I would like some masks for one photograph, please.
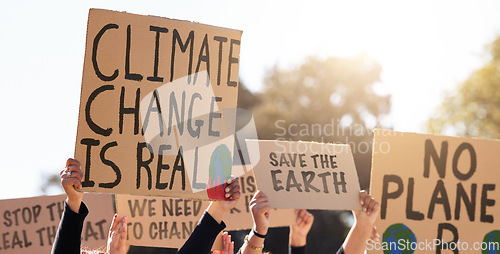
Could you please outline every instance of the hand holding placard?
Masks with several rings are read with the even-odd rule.
[[[67,197],[66,201],[71,210],[78,214],[80,209],[80,205],[83,198],[84,193],[79,191],[82,187],[81,180],[82,182],[83,175],[80,169],[80,165],[79,161],[71,158],[69,158],[66,163],[66,168],[60,172],[61,184],[66,193]]]
[[[265,194],[262,191],[258,190],[254,195],[252,199],[249,204],[251,208],[252,217],[254,224],[251,233],[245,237],[244,243],[240,250],[240,252],[244,254],[257,253],[262,253],[265,237],[266,237],[270,222],[270,211],[269,200]]]
[[[366,246],[369,239],[373,239],[377,240],[378,234],[374,228],[374,224],[379,214],[380,210],[380,206],[378,202],[373,198],[364,190],[359,193],[359,200],[362,207],[362,211],[353,211],[355,219],[355,223],[351,228],[342,246],[345,253],[360,254],[365,253]]]
[[[255,194],[253,198],[250,202],[250,205],[252,216],[254,223],[254,230],[258,233],[262,235],[266,235],[269,227],[270,219],[270,212],[269,199],[262,191],[258,190]]]
[[[231,177],[228,181],[229,185],[224,189],[225,193],[226,200],[222,200],[212,201],[207,209],[208,213],[219,223],[221,223],[225,214],[232,208],[233,208],[236,203],[241,196],[239,183],[237,178]]]
[[[159,247],[180,248],[191,234],[199,219],[204,210],[206,210],[210,202],[198,200],[191,200],[174,198],[125,195],[116,195],[117,214],[129,214],[129,236],[128,243],[135,246],[152,246]],[[256,189],[253,171],[249,171],[245,176],[237,178],[240,185],[240,200],[227,212],[223,220],[227,226],[226,230],[243,230],[253,228],[253,222],[249,203],[253,197]],[[273,209],[273,219],[270,223],[270,227],[283,227],[288,226],[295,216],[291,209]],[[214,203],[230,204],[234,201],[218,201]],[[222,241],[218,250],[222,249]]]

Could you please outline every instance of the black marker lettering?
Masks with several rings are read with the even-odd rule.
[[[470,143],[462,143],[457,149],[454,154],[453,161],[453,167],[452,165],[453,172],[457,179],[464,181],[469,179],[475,172],[477,165],[476,153],[473,147]],[[458,169],[458,161],[461,155],[464,150],[468,150],[470,157],[470,166],[469,170],[466,174],[462,174]]]
[[[137,146],[137,173],[136,184],[136,188],[139,189],[141,182],[141,168],[147,169],[146,170],[148,178],[148,189],[150,190],[152,186],[152,175],[151,170],[149,165],[152,161],[154,158],[154,154],[151,145],[145,142],[139,142]],[[143,160],[143,151],[146,147],[149,152],[150,156],[148,160]]]
[[[434,209],[436,204],[440,204],[444,206],[443,207],[445,214],[446,220],[450,220],[451,218],[451,211],[448,197],[444,184],[443,180],[439,179],[437,183],[433,193],[431,199],[428,211],[428,218],[431,219],[433,218]]]
[[[157,82],[163,82],[163,77],[159,77],[158,75],[159,57],[160,37],[160,33],[167,33],[168,29],[163,27],[151,26],[150,27],[150,31],[154,31],[156,32],[155,43],[155,50],[154,69],[153,76],[149,77],[147,77],[147,80]]]
[[[81,144],[86,145],[87,145],[86,153],[86,157],[85,170],[84,179],[81,183],[83,187],[93,187],[95,184],[95,182],[91,180],[90,179],[91,159],[91,147],[93,146],[97,146],[101,143],[99,142],[101,141],[89,138],[85,138],[80,141]]]
[[[101,29],[94,39],[92,53],[92,61],[94,70],[96,74],[101,80],[106,81],[111,81],[115,79],[118,75],[119,72],[117,68],[111,76],[107,76],[103,74],[102,73],[99,69],[97,61],[97,53],[99,42],[101,38],[106,31],[110,29],[117,29],[120,27],[116,24],[107,24]]]
[[[171,71],[170,82],[172,82],[174,77],[175,57],[176,48],[176,44],[178,44],[180,48],[182,53],[185,53],[189,44],[190,47],[189,54],[188,75],[188,84],[191,83],[192,66],[193,60],[193,53],[194,31],[190,32],[187,39],[186,39],[185,43],[182,43],[182,41],[177,29],[173,30],[172,46],[171,67]]]
[[[395,175],[384,175],[383,180],[383,186],[381,202],[381,219],[385,219],[387,213],[388,199],[395,199],[397,198],[402,194],[403,190],[403,184],[402,180],[399,176]],[[389,185],[390,183],[394,183],[397,185],[397,189],[393,192],[389,192]]]
[[[116,186],[121,182],[121,178],[122,178],[121,172],[117,165],[113,162],[105,158],[105,154],[108,149],[112,147],[114,147],[118,145],[116,141],[104,145],[100,153],[100,157],[103,164],[110,166],[114,171],[116,176],[116,178],[114,182],[106,183],[101,183],[100,182],[99,187],[104,188],[110,188],[110,189]]]
[[[239,40],[231,39],[230,46],[229,58],[228,69],[228,74],[227,85],[232,87],[236,87],[238,83],[237,81],[231,81],[231,72],[232,64],[238,64],[239,62],[239,58],[233,57],[233,46],[236,45],[240,45],[240,41]]]
[[[430,166],[431,156],[437,171],[440,178],[445,178],[446,169],[446,165],[448,146],[448,141],[442,141],[440,155],[438,155],[433,143],[431,139],[427,139],[425,143],[424,168],[424,177],[429,178],[430,170]]]
[[[156,188],[159,189],[166,189],[168,185],[168,182],[161,183],[163,182],[160,181],[161,171],[164,170],[169,170],[170,168],[171,167],[167,164],[163,164],[163,159],[164,151],[171,150],[171,145],[167,145],[163,144],[159,146],[158,157],[157,173],[156,178]]]
[[[91,106],[95,98],[101,93],[105,91],[111,90],[115,90],[113,85],[105,85],[98,88],[92,92],[88,98],[85,108],[85,119],[89,128],[97,134],[104,136],[109,136],[112,132],[112,128],[110,128],[104,129],[99,126],[92,120],[91,113]]]
[[[206,64],[207,77],[206,84],[207,88],[210,84],[210,68],[209,51],[209,47],[207,34],[206,33],[199,53],[198,61],[196,69],[196,74],[195,72],[194,77],[193,84],[196,84],[198,72],[199,73],[201,62],[205,62]],[[203,51],[205,51],[205,53],[203,56]]]
[[[424,214],[418,211],[414,211],[413,208],[414,187],[414,178],[409,178],[408,183],[408,189],[406,207],[406,217],[407,219],[416,220],[423,220],[425,216],[424,215]]]
[[[225,37],[218,36],[214,36],[214,40],[219,42],[218,66],[217,81],[217,85],[220,85],[221,67],[222,63],[222,54],[223,44],[225,41],[226,43],[228,39]]]
[[[140,94],[140,88],[137,88],[136,92],[135,103],[134,107],[130,108],[125,108],[124,104],[125,96],[125,87],[122,87],[121,90],[120,98],[119,117],[119,133],[121,134],[123,133],[123,129],[124,115],[126,114],[130,114],[134,115],[134,135],[137,135],[139,132],[139,126]]]
[[[127,27],[127,33],[126,50],[125,69],[125,79],[137,81],[141,81],[143,78],[143,76],[139,74],[134,73],[130,73],[130,64],[131,44],[131,27],[129,24]]]
[[[277,191],[283,190],[285,188],[279,184],[283,183],[282,182],[282,181],[277,179],[276,176],[277,174],[281,174],[282,172],[282,171],[278,169],[279,170],[271,170],[271,176],[274,190]]]

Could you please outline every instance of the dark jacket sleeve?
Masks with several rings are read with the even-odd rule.
[[[206,254],[210,253],[214,242],[217,236],[226,226],[223,221],[220,225],[206,210],[194,230],[190,236],[178,252],[180,254]]]
[[[292,245],[291,250],[291,252],[289,253],[294,254],[304,254],[308,253],[306,251],[306,246],[298,247],[293,247]]]
[[[344,250],[342,246],[341,246],[336,253],[337,254],[344,254]]]
[[[80,254],[81,239],[81,235],[84,221],[89,212],[85,204],[82,201],[80,208],[79,213],[73,212],[65,201],[64,206],[64,210],[62,216],[55,238],[52,248],[52,254]]]

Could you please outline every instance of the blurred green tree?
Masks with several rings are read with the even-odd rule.
[[[432,117],[428,120],[427,125],[428,131],[432,133],[439,133],[451,135],[480,137],[496,139],[500,139],[500,89],[498,89],[500,85],[500,36],[490,45],[489,50],[491,54],[491,59],[482,68],[475,71],[460,85],[456,91],[448,92],[442,104]]]
[[[282,69],[275,67],[268,73],[264,81],[264,88],[259,97],[261,102],[252,109],[255,118],[259,139],[273,139],[296,140],[339,143],[351,145],[362,188],[368,188],[371,166],[372,130],[376,127],[389,128],[383,124],[383,120],[390,110],[390,96],[380,94],[375,92],[375,86],[380,82],[381,65],[376,61],[365,54],[359,54],[352,57],[344,58],[331,57],[324,59],[313,57],[307,58],[303,64],[293,69]]]

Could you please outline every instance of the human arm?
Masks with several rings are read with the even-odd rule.
[[[225,189],[227,200],[222,200],[212,201],[207,209],[203,214],[195,229],[193,231],[191,235],[178,252],[179,253],[187,253],[191,254],[210,253],[210,250],[218,234],[225,228],[225,224],[222,220],[224,216],[235,204],[241,195],[238,179],[232,177],[228,181],[228,185]]]
[[[78,160],[71,158],[67,160],[65,169],[60,172],[60,177],[62,186],[67,196],[66,201],[69,207],[73,212],[78,213],[82,202],[84,193],[79,191],[82,187],[81,180],[82,182],[83,175],[80,168],[80,164]]]
[[[262,192],[259,189],[254,195],[252,199],[249,203],[254,224],[252,231],[247,236],[245,241],[238,253],[246,254],[250,254],[257,253],[261,254],[263,247],[265,238],[260,237],[253,232],[255,232],[260,235],[267,235],[270,219],[270,210],[269,201],[266,195]]]
[[[314,221],[314,216],[305,209],[295,209],[295,216],[296,214],[295,222],[290,228],[289,240],[292,247],[301,247],[306,245],[307,240],[307,236],[311,228]]]
[[[295,209],[295,222],[290,228],[289,240],[291,248],[291,253],[293,254],[306,253],[307,236],[311,228],[314,221],[314,216],[305,209]]]
[[[85,218],[88,214],[88,210],[84,203],[82,203],[83,193],[77,191],[76,189],[81,188],[81,184],[82,174],[80,170],[80,163],[76,160],[72,159],[68,159],[66,163],[66,168],[60,172],[61,183],[66,193],[67,197],[64,205],[64,209],[54,241],[51,254],[80,254],[81,239],[81,235]],[[71,172],[70,176],[67,172]]]
[[[233,208],[236,203],[241,196],[239,182],[237,178],[231,177],[228,181],[228,185],[225,190],[226,194],[225,193],[227,200],[223,200],[211,201],[208,208],[207,207],[207,212],[220,224],[222,221],[225,214],[232,208]]]
[[[375,222],[378,216],[380,211],[380,207],[378,202],[369,195],[364,190],[360,192],[360,203],[363,210],[353,212],[355,218],[355,222],[342,246],[343,250],[346,254],[360,254],[364,253],[366,246],[366,241],[370,238],[378,238],[378,235],[374,229]]]

